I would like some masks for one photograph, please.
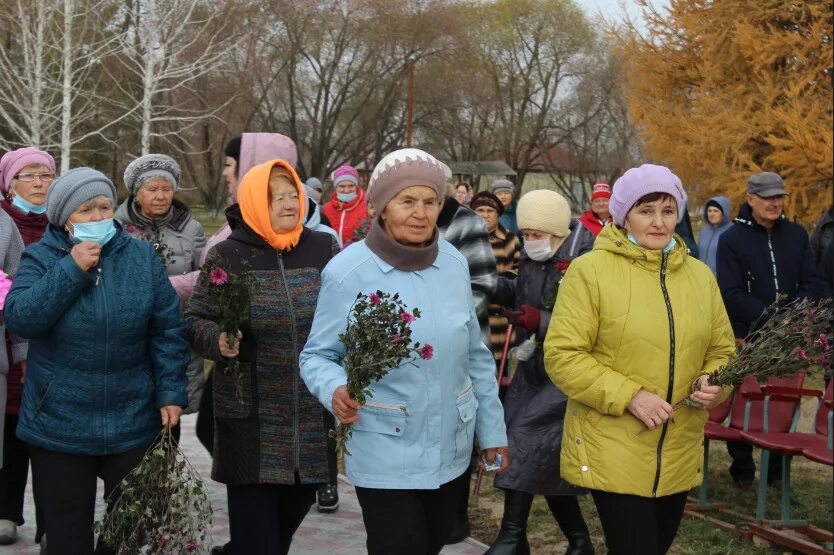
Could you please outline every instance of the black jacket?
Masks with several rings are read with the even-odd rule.
[[[786,295],[785,301],[808,297],[817,298],[820,294],[813,257],[807,233],[802,227],[783,218],[776,222],[770,233],[753,219],[751,207],[745,202],[741,207],[733,226],[720,236],[717,254],[717,279],[735,336],[739,338],[745,338],[751,330],[751,326],[780,295]]]

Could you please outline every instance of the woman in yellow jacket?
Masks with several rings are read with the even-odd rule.
[[[728,393],[707,384],[706,375],[725,364],[734,351],[734,338],[716,281],[707,265],[687,255],[686,245],[674,233],[678,212],[687,200],[680,181],[668,168],[648,164],[627,171],[615,184],[609,207],[615,222],[605,226],[591,252],[575,260],[560,285],[560,290],[544,345],[546,370],[553,381],[569,398],[561,454],[561,474],[568,482],[591,490],[601,520],[609,554],[666,554],[677,532],[688,491],[702,482],[702,443],[707,411],[692,406],[676,410],[672,419],[672,405],[687,397],[704,408],[712,407]]]

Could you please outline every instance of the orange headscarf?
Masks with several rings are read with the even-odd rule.
[[[283,160],[277,159],[253,167],[244,176],[238,188],[238,200],[245,223],[270,245],[274,248],[280,250],[287,250],[297,245],[303,229],[302,222],[304,218],[306,197],[300,180],[291,165]],[[299,217],[296,227],[288,232],[278,233],[273,230],[270,218],[269,187],[270,174],[273,167],[279,167],[291,175],[293,183],[298,193]]]

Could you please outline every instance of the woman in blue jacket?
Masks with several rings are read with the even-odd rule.
[[[47,214],[50,223],[42,240],[26,249],[5,306],[5,321],[10,331],[31,341],[17,436],[30,444],[34,486],[43,505],[50,554],[94,552],[93,525],[97,476],[104,480],[106,497],[111,495],[119,482],[138,463],[163,426],[176,425],[187,400],[185,371],[190,356],[177,296],[152,245],[130,237],[112,220],[116,187],[99,171],[80,167],[61,176],[49,189]],[[108,547],[100,545],[97,553],[110,553]]]
[[[715,276],[717,272],[717,254],[719,237],[733,225],[730,219],[731,205],[730,200],[723,196],[717,196],[709,199],[706,203],[704,209],[704,225],[699,235],[698,250],[700,260],[709,266]]]
[[[503,412],[497,393],[494,359],[481,338],[471,290],[466,259],[447,242],[438,238],[436,223],[446,186],[442,166],[433,156],[416,149],[402,149],[385,156],[373,171],[368,190],[370,201],[379,211],[365,239],[346,248],[327,265],[322,274],[322,285],[311,331],[301,357],[301,375],[311,392],[343,423],[355,422],[355,430],[347,446],[352,455],[346,458],[346,471],[357,492],[367,533],[367,546],[369,554],[437,554],[448,535],[461,489],[469,487],[467,475],[475,432],[489,462],[500,452],[504,470],[509,464]],[[378,290],[399,295],[410,309],[419,308],[422,316],[412,324],[414,341],[434,346],[434,357],[392,371],[375,385],[373,397],[362,407],[347,395],[345,370],[342,365],[345,349],[338,337],[344,330],[355,295]]]

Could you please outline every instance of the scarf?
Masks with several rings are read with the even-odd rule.
[[[239,204],[244,222],[266,242],[276,250],[289,250],[298,244],[303,228],[302,222],[305,214],[303,187],[293,168],[286,162],[282,160],[274,160],[258,165],[249,170],[240,184],[237,192]],[[287,171],[291,176],[298,195],[299,216],[295,228],[288,232],[278,233],[273,230],[270,218],[269,189],[269,181],[270,173],[273,167],[279,167]]]
[[[403,271],[417,271],[425,269],[432,265],[437,258],[439,234],[436,227],[427,246],[421,247],[411,247],[397,242],[387,234],[380,219],[375,217],[368,232],[365,242],[369,249],[387,263],[396,268]]]
[[[45,231],[48,224],[48,218],[46,213],[42,214],[38,214],[30,213],[26,214],[13,205],[5,198],[3,198],[0,206],[12,219],[15,223],[22,237],[25,247],[40,241]]]

